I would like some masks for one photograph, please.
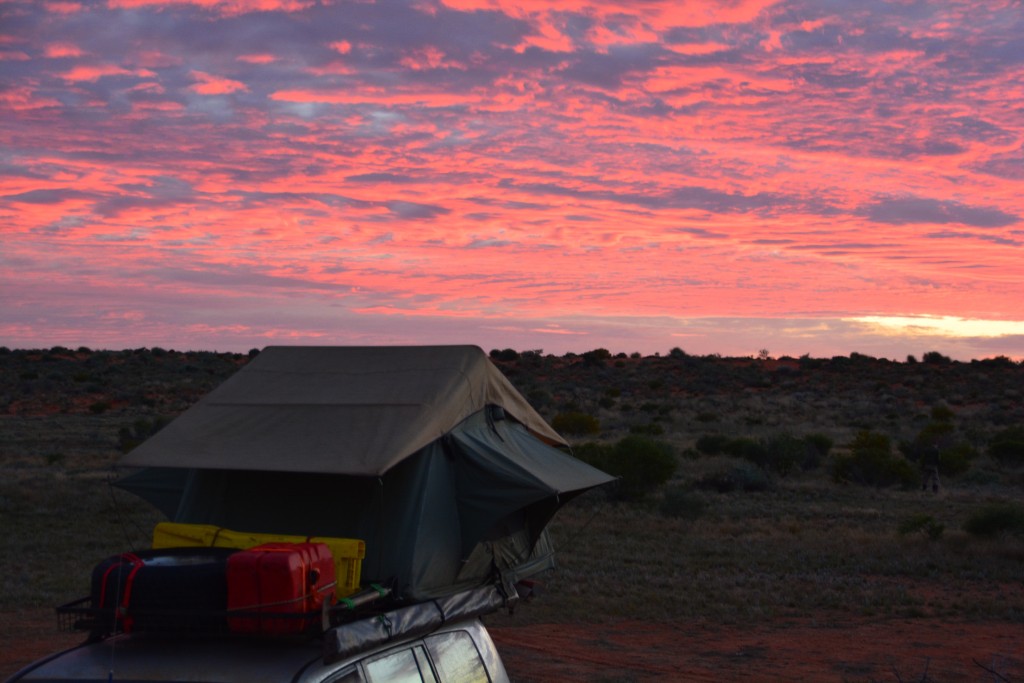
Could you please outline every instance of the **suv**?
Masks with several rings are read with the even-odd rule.
[[[479,619],[475,617],[445,624],[424,635],[400,638],[335,661],[325,655],[324,643],[317,640],[264,639],[229,637],[201,637],[172,638],[144,633],[114,636],[97,642],[88,642],[31,664],[10,678],[8,682],[62,683],[73,681],[100,683],[107,681],[157,681],[162,683],[193,682],[215,683],[233,681],[252,683],[378,683],[508,683],[509,679],[492,639]]]

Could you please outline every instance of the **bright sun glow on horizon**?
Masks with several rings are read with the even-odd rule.
[[[693,353],[841,356],[854,351],[891,358],[937,350],[956,359],[1024,356],[1024,133],[1020,5],[996,0],[842,3],[813,0],[571,1],[423,0],[309,2],[292,0],[130,0],[55,3],[9,0],[0,11],[0,346],[249,350],[271,343],[362,344],[474,343],[484,348],[666,352],[680,343]]]
[[[955,338],[995,338],[1016,335],[1024,336],[1024,321],[980,320],[967,319],[951,316],[915,316],[909,317],[887,316],[860,316],[848,320],[874,326],[881,332],[902,336],[906,335],[913,336],[919,335]]]

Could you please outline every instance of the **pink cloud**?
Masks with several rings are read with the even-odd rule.
[[[153,7],[176,6],[194,6],[207,9],[217,10],[225,16],[230,16],[254,12],[266,12],[273,11],[296,12],[308,8],[314,4],[314,0],[107,0],[109,7],[120,9],[131,9]]]
[[[3,108],[18,111],[37,109],[49,107],[60,106],[60,101],[49,97],[41,96],[33,90],[26,87],[21,87],[4,91],[0,91],[0,100],[3,104]]]
[[[83,8],[81,2],[47,0],[44,4],[48,12],[67,15],[68,14],[73,14],[82,11]]]
[[[269,64],[277,61],[277,57],[275,55],[264,53],[254,53],[239,56],[237,59],[242,62],[253,64]]]
[[[200,94],[207,95],[220,95],[248,91],[247,86],[241,82],[197,71],[192,71],[191,75],[196,82],[191,89]]]
[[[79,57],[83,56],[83,52],[78,46],[71,43],[52,43],[46,46],[44,54],[49,58],[58,58]]]
[[[112,64],[103,64],[101,65],[78,65],[61,75],[63,79],[70,82],[94,82],[106,77],[135,75],[140,78],[150,78],[156,76],[154,72],[145,69],[131,70]]]
[[[1012,56],[1017,41],[997,3],[976,8],[985,21],[965,21],[953,4],[889,5],[853,18],[826,5],[758,2],[710,3],[484,2],[411,3],[122,2],[72,14],[46,13],[27,2],[20,35],[3,37],[12,80],[2,94],[0,210],[12,272],[0,274],[0,286],[24,303],[0,333],[0,345],[36,329],[142,345],[187,337],[252,346],[267,338],[370,341],[470,335],[477,329],[515,328],[518,340],[567,338],[566,346],[607,338],[627,346],[632,333],[672,346],[672,334],[707,340],[756,339],[759,320],[830,320],[821,329],[792,324],[825,343],[843,317],[924,315],[1024,320],[1019,252],[1024,245],[1024,195],[1020,191],[1022,86]],[[109,301],[106,311],[142,311],[145,319],[82,318],[87,301]],[[688,321],[734,320],[746,333]]]

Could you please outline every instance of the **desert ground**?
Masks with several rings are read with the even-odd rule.
[[[1001,457],[993,444],[1024,422],[1024,366],[1004,359],[958,364],[935,354],[903,363],[854,355],[832,359],[694,358],[681,352],[662,357],[616,357],[600,352],[555,358],[535,352],[491,356],[547,419],[568,426],[577,453],[610,453],[627,435],[653,439],[669,449],[676,466],[668,480],[630,497],[598,491],[566,505],[550,526],[560,565],[543,578],[539,596],[510,615],[494,614],[485,619],[515,682],[544,681],[1010,681],[1024,681],[1024,535],[1014,519],[1024,494],[1024,463]],[[96,561],[128,547],[143,547],[159,513],[107,483],[119,455],[194,402],[247,361],[244,355],[146,350],[102,352],[58,348],[28,352],[0,349],[0,529],[0,678],[33,659],[82,639],[58,629],[53,606],[83,596]],[[877,481],[838,465],[865,444],[882,443],[901,476]],[[921,490],[915,448],[934,436],[948,455],[939,490]],[[773,444],[828,444],[817,456],[780,467]],[[994,508],[1010,513],[1009,522],[993,531],[971,525]]]
[[[931,681],[940,682],[1024,680],[1024,629],[1018,624],[983,622],[955,622],[931,619],[868,619],[837,615],[835,621],[820,618],[784,619],[740,626],[686,620],[673,622],[615,621],[600,623],[545,623],[514,626],[515,616],[495,615],[487,621],[511,678],[518,683],[535,683],[572,680],[613,682],[670,681]],[[0,677],[7,677],[32,660],[81,641],[79,635],[58,632],[51,609],[0,613],[0,636],[5,644],[0,657]]]

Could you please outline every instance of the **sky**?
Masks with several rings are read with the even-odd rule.
[[[0,345],[12,348],[74,347],[242,351],[274,344],[465,344],[560,354],[602,348],[617,352],[813,356],[863,354],[900,360],[934,350],[956,359],[1024,356],[1024,7],[1016,1],[634,0],[630,2],[507,0],[0,0]]]

